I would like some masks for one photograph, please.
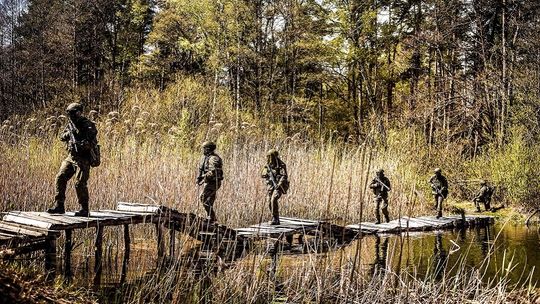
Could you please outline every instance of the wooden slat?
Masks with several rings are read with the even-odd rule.
[[[8,223],[4,222],[0,222],[0,230],[4,231],[8,231],[13,233],[16,234],[21,234],[36,237],[46,235],[46,233],[28,229],[22,228],[18,226],[10,225]]]
[[[9,214],[4,215],[3,219],[4,221],[16,223],[29,226],[37,227],[41,228],[50,229],[54,224],[40,220],[38,220],[30,218],[20,215],[8,213]]]
[[[84,222],[87,222],[92,220],[87,218],[82,217],[78,217],[68,216],[64,214],[55,215],[49,214],[45,212],[25,212],[25,214],[41,217],[47,220],[51,220],[57,222],[59,222],[66,225],[77,224]]]
[[[152,205],[135,203],[119,202],[117,204],[116,210],[121,211],[138,212],[157,213],[161,210],[161,206],[159,205]]]

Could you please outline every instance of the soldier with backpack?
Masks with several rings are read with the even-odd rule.
[[[267,162],[262,171],[262,178],[266,179],[267,186],[267,199],[272,216],[271,225],[280,225],[279,212],[279,208],[278,201],[283,194],[286,194],[289,188],[287,169],[285,164],[279,157],[278,151],[272,149],[267,152]]]
[[[481,187],[477,194],[473,200],[477,209],[476,212],[481,212],[480,205],[480,203],[483,203],[486,211],[490,210],[491,208],[490,203],[491,205],[491,200],[494,190],[493,186],[489,186],[485,180],[482,180],[480,183]]]
[[[55,206],[47,210],[48,213],[55,214],[61,214],[65,213],[65,194],[68,182],[74,175],[76,179],[75,186],[78,202],[81,207],[80,211],[75,212],[75,216],[89,217],[89,197],[87,185],[91,167],[97,167],[100,163],[100,157],[99,146],[97,142],[97,134],[98,132],[94,123],[82,115],[83,108],[81,104],[77,103],[70,103],[66,109],[68,116],[68,123],[64,131],[60,136],[60,140],[66,143],[66,148],[68,152],[68,156],[62,163],[59,171],[56,177],[56,183]]]

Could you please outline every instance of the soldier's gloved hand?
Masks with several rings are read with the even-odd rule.
[[[196,182],[199,186],[201,184],[204,178],[202,176],[198,176],[196,180]]]

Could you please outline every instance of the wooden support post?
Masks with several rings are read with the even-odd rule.
[[[71,265],[72,240],[72,229],[67,229],[69,230],[65,230],[65,234],[64,263],[64,274],[66,281],[70,281],[72,276]]]
[[[120,283],[121,284],[125,283],[127,275],[128,266],[130,257],[130,241],[129,226],[128,224],[124,224],[124,247],[125,245],[124,251],[124,255],[121,274]]]
[[[165,251],[164,247],[163,236],[163,228],[160,222],[159,222],[155,224],[156,226],[157,247],[158,264],[162,259]]]
[[[170,246],[169,250],[169,254],[171,261],[175,258],[175,237],[175,230],[173,229],[169,229],[169,238],[170,236],[169,242],[169,246]]]
[[[102,266],[103,232],[103,226],[98,224],[96,228],[95,252],[94,277],[94,286],[98,288],[101,282]]]
[[[45,245],[45,269],[46,275],[48,280],[54,280],[54,279],[56,275],[56,268],[57,264],[56,253],[57,253],[56,248],[56,241],[57,237],[55,236],[49,236],[46,238]]]

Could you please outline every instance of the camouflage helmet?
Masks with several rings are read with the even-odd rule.
[[[437,175],[438,174],[442,172],[443,171],[439,168],[435,168],[434,171]]]
[[[487,185],[487,181],[485,180],[480,180],[480,185],[485,186],[483,185]]]
[[[275,149],[271,149],[267,151],[267,156],[271,156],[275,157],[279,156],[279,154],[277,150]]]
[[[66,109],[66,112],[70,113],[71,112],[81,111],[83,110],[83,106],[79,103],[74,102],[69,104]]]
[[[216,149],[216,144],[214,142],[210,141],[205,141],[204,143],[203,141],[202,148],[204,149],[208,149],[212,150],[212,151]]]
[[[376,174],[384,174],[384,170],[381,168],[380,168],[376,170]]]

